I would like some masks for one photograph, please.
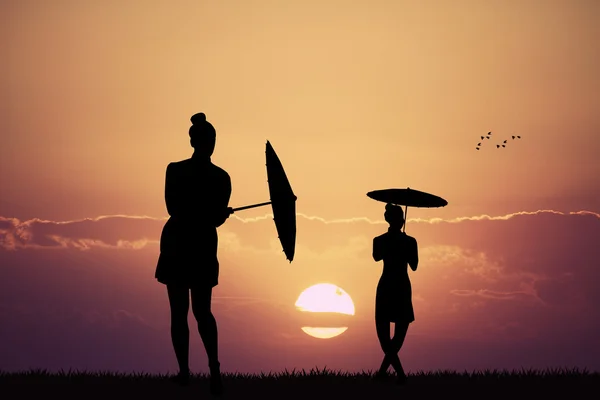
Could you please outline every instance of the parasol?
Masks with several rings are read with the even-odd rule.
[[[297,197],[294,193],[280,161],[271,144],[267,140],[266,147],[266,160],[267,178],[270,196],[271,201],[233,208],[231,212],[239,211],[271,204],[273,212],[276,229],[286,257],[291,263],[294,257],[296,236],[296,215],[295,204]]]
[[[448,202],[441,197],[428,193],[408,188],[402,189],[395,189],[387,189],[372,191],[367,193],[367,196],[375,200],[387,203],[405,206],[405,223],[403,229],[405,231],[408,206],[422,208],[434,208],[447,206]]]

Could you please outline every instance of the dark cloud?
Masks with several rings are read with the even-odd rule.
[[[161,229],[166,220],[148,217],[122,216],[108,216],[103,217],[61,222],[33,219],[25,221],[20,221],[16,219],[0,219],[0,243],[5,243],[5,249],[20,249],[30,247],[59,247],[85,249],[93,247],[109,247],[138,248],[142,247],[150,241],[155,241],[159,238]]]

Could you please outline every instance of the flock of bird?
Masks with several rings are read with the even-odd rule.
[[[480,150],[485,139],[490,139],[492,132],[487,132],[489,133],[485,136],[481,136],[481,142],[477,144],[476,150]],[[496,148],[505,148],[507,143],[508,139],[507,140],[503,140],[503,142],[499,144],[496,144]],[[517,139],[521,139],[521,136],[516,135],[512,135],[512,140]]]

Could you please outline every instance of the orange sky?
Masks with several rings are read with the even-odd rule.
[[[242,205],[268,200],[264,162],[264,142],[269,139],[280,156],[299,198],[298,209],[306,213],[325,217],[374,216],[378,211],[363,193],[382,187],[409,186],[447,197],[451,206],[444,210],[420,211],[420,216],[456,216],[480,212],[503,213],[528,208],[598,208],[597,189],[600,113],[600,56],[597,44],[600,30],[596,22],[600,7],[596,1],[414,1],[215,2],[179,1],[129,2],[25,1],[2,2],[2,32],[3,42],[1,128],[4,142],[0,149],[2,208],[17,216],[63,219],[118,213],[165,216],[162,196],[165,164],[190,155],[187,133],[191,114],[204,110],[219,132],[214,161],[232,174],[232,205]],[[497,136],[523,135],[523,141],[504,152],[474,151],[479,136],[491,130]],[[258,215],[264,210],[246,211]]]
[[[600,25],[600,2],[594,1],[290,1],[14,1],[0,4],[0,133],[0,261],[6,265],[35,265],[34,261],[63,267],[72,260],[99,273],[113,257],[125,257],[114,264],[133,266],[122,279],[134,279],[138,296],[162,296],[162,287],[153,280],[158,235],[166,212],[163,195],[165,166],[171,161],[187,158],[191,153],[187,132],[192,114],[204,111],[217,130],[217,146],[212,160],[231,174],[233,190],[230,205],[235,207],[269,200],[265,166],[265,143],[268,139],[281,159],[296,195],[299,216],[296,258],[291,266],[283,259],[267,206],[238,213],[220,229],[220,257],[224,266],[218,296],[264,298],[292,307],[301,290],[322,280],[338,284],[352,296],[356,305],[356,324],[366,336],[354,336],[352,327],[339,338],[355,345],[365,338],[379,359],[370,313],[381,266],[370,260],[371,237],[384,231],[383,205],[364,196],[369,190],[407,186],[439,195],[450,202],[444,209],[408,209],[410,218],[473,218],[549,209],[565,213],[581,211],[600,212],[599,162],[600,142]],[[444,296],[486,296],[489,290],[509,296],[541,298],[539,281],[568,279],[537,270],[545,250],[560,252],[554,259],[567,259],[566,251],[549,242],[539,252],[529,252],[510,240],[530,240],[563,220],[549,222],[536,215],[515,225],[519,235],[472,222],[440,234],[436,224],[410,220],[407,231],[419,239],[424,262],[415,276],[416,333],[427,335],[454,329],[439,305],[460,307]],[[56,230],[36,232],[34,217],[53,223],[108,215],[126,215],[123,225],[66,223]],[[146,243],[145,247],[109,256],[76,250],[82,244],[104,248],[120,240]],[[428,270],[448,262],[469,275],[468,285],[452,274],[445,278]],[[127,303],[126,311],[158,322],[165,315],[152,313],[148,305]],[[276,309],[252,310],[265,325],[279,319]],[[597,251],[583,236],[582,265],[596,259]],[[514,134],[523,137],[500,151],[492,146]],[[511,307],[501,309],[502,327],[512,326]],[[597,231],[598,219],[587,214],[584,232]],[[474,147],[489,130],[494,135],[479,152]],[[62,253],[31,248],[65,245]],[[147,226],[130,216],[148,216],[153,223]],[[494,272],[517,268],[501,280]],[[474,301],[465,307],[475,313],[483,312]],[[592,272],[575,273],[581,285]],[[114,315],[121,307],[113,303],[105,312]],[[307,355],[320,353],[307,342]],[[482,236],[491,237],[490,245],[479,241]],[[101,306],[90,299],[90,311]],[[469,331],[456,328],[456,338]],[[510,244],[513,254],[500,252]]]

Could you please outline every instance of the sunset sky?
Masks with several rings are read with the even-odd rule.
[[[600,182],[600,2],[592,0],[467,0],[151,1],[4,0],[0,10],[0,369],[49,368],[164,372],[177,370],[169,334],[169,312],[165,287],[154,279],[160,232],[165,221],[164,186],[166,164],[191,156],[188,131],[192,114],[203,111],[218,132],[213,162],[231,174],[232,208],[269,200],[265,163],[265,142],[270,141],[282,162],[297,198],[297,253],[291,265],[282,253],[269,206],[237,212],[219,230],[220,285],[214,290],[213,310],[218,322],[222,370],[251,372],[318,367],[358,371],[378,368],[382,356],[374,328],[374,297],[382,266],[371,259],[372,238],[386,231],[383,205],[366,197],[368,190],[407,186],[443,197],[449,205],[439,209],[408,209],[407,232],[419,241],[419,269],[411,273],[415,317],[400,355],[406,370],[575,367],[600,370]],[[339,318],[349,329],[333,339],[315,339],[300,329],[312,319],[293,305],[303,290],[322,281],[340,286],[354,301],[355,315]],[[205,349],[191,324],[191,366],[194,371],[207,371]],[[475,148],[489,130],[493,133],[478,152]],[[507,148],[494,148],[503,139],[508,139]]]

